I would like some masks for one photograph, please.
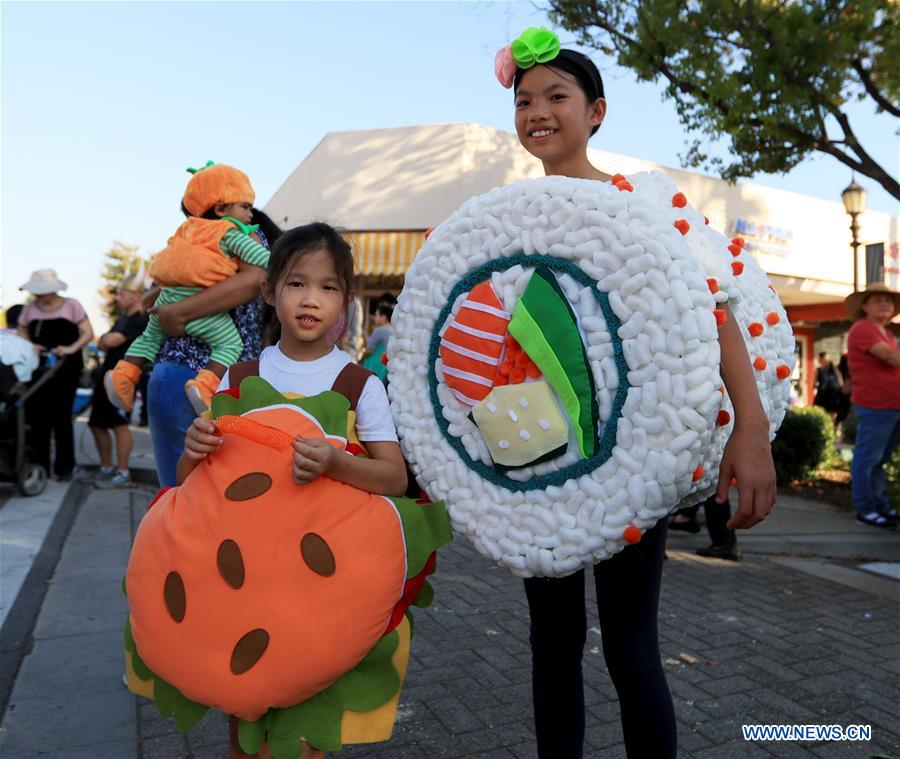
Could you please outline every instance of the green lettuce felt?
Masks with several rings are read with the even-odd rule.
[[[580,451],[587,460],[596,453],[599,415],[594,378],[573,310],[552,272],[547,266],[541,265],[536,268],[513,312],[509,330],[531,359],[537,365],[561,400],[575,432]]]
[[[400,677],[393,665],[392,658],[399,644],[399,635],[395,630],[381,639],[360,663],[325,690],[296,706],[282,709],[271,709],[253,724],[240,720],[238,736],[242,749],[249,753],[257,753],[265,739],[275,759],[295,759],[299,756],[302,740],[327,752],[341,749],[341,727],[344,710],[365,712],[381,707],[397,694],[401,684]]]
[[[136,675],[143,680],[153,680],[154,701],[161,716],[165,718],[173,718],[177,730],[183,733],[188,731],[198,723],[208,710],[207,706],[187,699],[179,690],[156,675],[146,665],[138,654],[131,630],[130,619],[125,624],[124,637],[125,649],[130,654],[133,668]]]
[[[395,497],[391,498],[401,517],[407,549],[407,578],[415,577],[421,573],[430,554],[452,541],[452,533],[449,516],[443,502],[420,504],[408,498]]]
[[[349,400],[337,392],[327,391],[307,398],[288,398],[276,390],[265,380],[257,376],[249,376],[240,383],[239,397],[235,398],[228,393],[218,393],[213,396],[211,407],[211,417],[215,419],[224,415],[240,415],[253,410],[275,405],[293,405],[303,410],[317,420],[327,435],[347,437],[347,417],[349,410]]]
[[[434,596],[434,590],[432,585],[426,581],[423,586],[420,592],[413,601],[413,605],[419,608],[427,608],[433,602]]]
[[[263,743],[267,741],[275,759],[298,759],[304,740],[323,750],[334,751],[341,749],[341,729],[343,713],[348,710],[364,712],[376,709],[387,703],[400,689],[401,679],[391,660],[399,644],[399,634],[394,630],[382,638],[355,668],[346,673],[328,688],[296,706],[269,710],[256,721],[239,720],[238,740],[245,753],[258,753]],[[137,652],[128,620],[124,631],[125,646],[132,658],[132,667],[141,679],[153,681],[155,702],[163,718],[173,718],[178,732],[188,732],[208,712],[208,707],[189,700],[175,687],[158,677],[144,664]]]

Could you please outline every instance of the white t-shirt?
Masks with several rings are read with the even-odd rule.
[[[330,390],[339,374],[350,361],[350,356],[336,347],[324,357],[311,361],[296,361],[286,356],[278,345],[265,348],[261,353],[259,361],[259,375],[280,392],[289,392],[308,397]],[[366,383],[357,404],[356,430],[360,440],[364,442],[399,442],[392,418],[386,391],[382,382],[373,374]],[[218,388],[219,392],[229,389],[229,375],[227,371]]]

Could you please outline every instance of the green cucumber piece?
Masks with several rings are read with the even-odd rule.
[[[560,399],[574,429],[581,454],[588,459],[596,454],[599,411],[594,380],[574,313],[569,303],[550,268],[542,265],[536,268],[513,313],[509,326],[509,331],[541,371]]]

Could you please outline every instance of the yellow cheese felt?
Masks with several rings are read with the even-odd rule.
[[[482,434],[495,465],[508,468],[523,467],[544,459],[561,448],[565,450],[569,437],[568,424],[561,413],[548,383],[541,380],[532,383],[498,386],[473,410],[473,417]]]

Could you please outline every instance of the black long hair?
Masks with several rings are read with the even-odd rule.
[[[566,49],[561,49],[557,57],[551,61],[541,64],[549,68],[572,76],[585,95],[589,105],[593,104],[596,99],[605,97],[603,81],[598,69],[591,59],[579,52]],[[513,87],[514,95],[517,91],[522,78],[529,69],[516,68]],[[596,124],[589,133],[593,136],[600,127]]]
[[[297,258],[321,250],[326,251],[332,259],[337,277],[343,291],[344,303],[345,308],[349,307],[351,297],[356,288],[356,280],[354,272],[354,261],[351,247],[338,230],[323,222],[314,222],[282,232],[272,248],[267,269],[266,280],[274,293],[279,282]],[[263,345],[273,345],[280,339],[281,327],[274,307],[265,303],[262,316]]]
[[[284,232],[265,212],[253,206],[252,210],[251,224],[259,224],[259,229],[271,248]]]
[[[264,212],[254,206],[252,209],[251,224],[258,224],[260,232],[271,248],[284,231]],[[199,218],[210,220],[217,220],[222,217],[217,215],[213,206],[202,213]],[[181,206],[181,210],[184,216],[189,218],[192,216],[182,201]]]

